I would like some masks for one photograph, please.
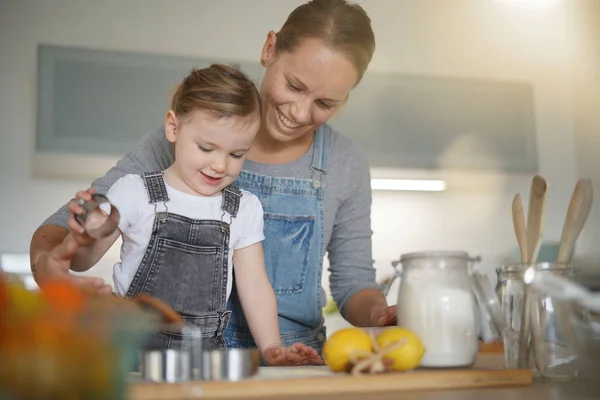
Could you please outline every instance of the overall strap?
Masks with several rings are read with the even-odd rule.
[[[154,171],[156,172],[144,173],[142,176],[146,186],[149,198],[149,203],[152,204],[169,201],[169,199],[166,188],[163,178],[163,171]]]
[[[235,218],[239,209],[240,204],[240,200],[242,196],[241,190],[235,185],[231,184],[223,189],[222,200],[222,210],[230,214],[232,218]]]
[[[332,136],[332,130],[330,126],[325,123],[317,128],[313,141],[313,157],[311,167],[313,174],[312,178],[313,182],[313,188],[317,189],[322,186],[322,175],[327,172],[328,156],[329,156]]]

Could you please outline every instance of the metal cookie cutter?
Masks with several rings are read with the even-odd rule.
[[[75,219],[85,230],[89,236],[96,239],[100,239],[109,236],[117,229],[120,218],[120,214],[116,206],[112,205],[106,196],[101,194],[93,194],[91,201],[85,202],[80,200],[78,204],[86,211],[81,215],[75,215]]]
[[[201,379],[200,373],[201,365],[202,337],[200,328],[186,324],[180,329],[172,329],[172,333],[179,333],[181,336],[181,343],[176,348],[162,349],[144,349],[141,351],[140,368],[140,373],[141,377],[144,381],[157,382],[166,382],[171,383],[192,381]],[[165,331],[171,331],[171,329],[162,329]]]
[[[252,348],[227,348],[225,349],[206,350],[202,352],[202,362],[201,375],[203,380],[220,381],[238,381],[255,375],[258,371],[260,359],[259,350]]]

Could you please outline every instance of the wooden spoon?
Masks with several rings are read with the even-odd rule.
[[[515,233],[520,250],[521,258],[521,263],[526,264],[528,261],[527,233],[527,230],[522,201],[520,194],[516,194],[513,200],[512,206],[512,210],[513,222]]]
[[[538,306],[535,298],[526,285],[524,292],[523,307],[523,317],[519,339],[519,349],[524,351],[519,351],[518,364],[522,369],[526,367],[528,356],[528,352],[526,351],[529,331],[531,330],[531,340],[533,348],[533,354],[536,366],[540,372],[544,373],[546,368],[546,359],[543,344],[543,336]],[[541,244],[543,234],[545,205],[546,201],[547,183],[541,176],[535,175],[532,181],[530,190],[529,207],[527,215],[527,264],[530,265],[536,262]]]
[[[512,203],[512,210],[513,224],[521,256],[521,263],[526,264],[528,260],[527,231],[522,201],[520,194],[516,194]],[[528,348],[528,336],[527,332],[529,331],[529,313],[522,312],[521,317],[519,341],[519,355],[523,352],[528,354],[528,350],[520,350]],[[519,357],[519,366],[524,367],[525,360],[522,360],[520,355]],[[525,303],[526,297],[523,300],[523,306]]]
[[[579,179],[572,195],[563,228],[559,250],[556,262],[562,265],[567,264],[570,260],[574,247],[576,241],[585,224],[590,212],[593,200],[593,189],[591,180],[587,179]]]
[[[545,210],[545,204],[547,188],[547,182],[541,176],[537,175],[532,180],[530,192],[528,215],[527,216],[527,230],[528,264],[536,263],[539,252],[543,235],[544,221],[543,215]]]
[[[522,264],[526,264],[528,260],[527,231],[522,201],[520,194],[516,194],[512,203],[512,210],[513,224],[520,251]],[[523,311],[521,315],[521,320],[519,340],[519,351],[518,366],[523,369],[527,360],[524,355],[529,353],[528,349],[529,313],[525,311],[525,305],[528,298],[524,295],[523,302]]]
[[[579,179],[572,195],[563,228],[559,250],[556,262],[563,267],[567,265],[571,258],[575,243],[589,215],[593,200],[593,189],[591,180],[587,179]],[[562,301],[558,301],[553,304],[560,325],[562,329],[565,343],[572,349],[576,349],[577,344],[570,320],[572,310],[569,303]]]

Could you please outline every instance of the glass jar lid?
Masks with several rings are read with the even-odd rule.
[[[417,252],[402,254],[400,260],[401,263],[416,259],[427,258],[452,258],[463,259],[469,261],[476,262],[482,260],[479,256],[474,258],[470,257],[468,253],[463,251],[427,251],[425,252]]]

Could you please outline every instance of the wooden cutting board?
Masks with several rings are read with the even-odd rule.
[[[532,370],[512,370],[488,366],[497,362],[481,357],[476,367],[468,369],[417,370],[406,373],[393,373],[359,376],[332,373],[325,367],[297,367],[261,368],[258,376],[239,382],[190,382],[175,384],[134,383],[130,385],[129,398],[133,400],[176,399],[202,399],[270,398],[284,398],[288,396],[314,396],[356,394],[370,394],[409,391],[432,390],[444,390],[473,388],[519,386],[532,384]]]

